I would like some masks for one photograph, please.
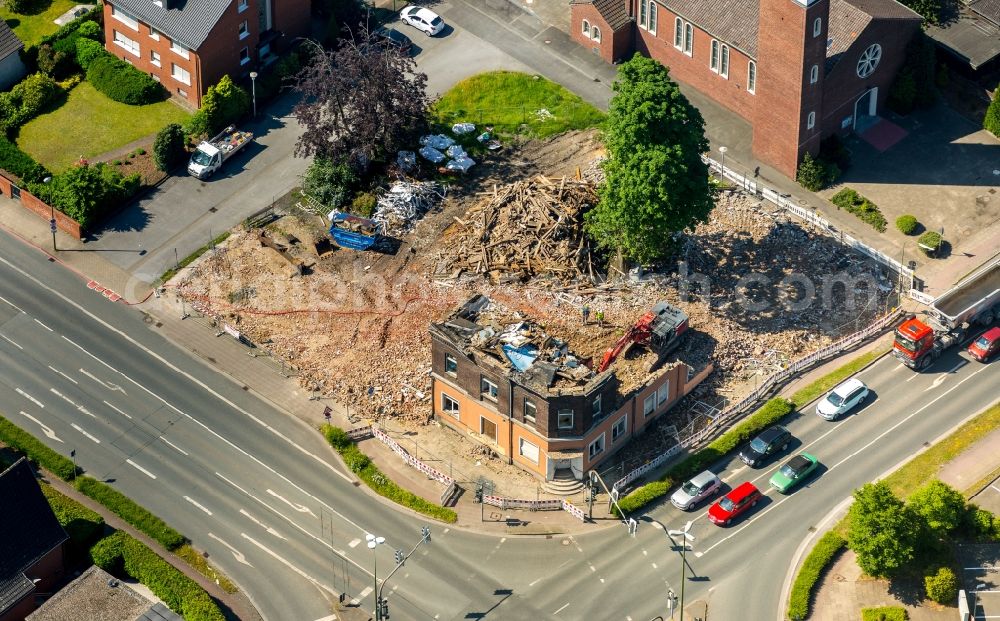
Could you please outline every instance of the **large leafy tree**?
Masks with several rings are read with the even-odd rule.
[[[934,480],[913,493],[908,499],[907,504],[916,513],[922,517],[931,531],[939,537],[947,536],[958,529],[966,518],[968,511],[965,498],[962,494],[939,480]]]
[[[714,203],[707,166],[699,156],[708,149],[703,118],[670,78],[668,69],[657,61],[637,54],[619,67],[605,129],[605,143],[609,157],[603,164],[606,180],[599,190],[600,203],[586,215],[587,230],[599,246],[641,263],[650,262],[669,251],[673,234],[707,220]]]
[[[417,71],[415,61],[391,46],[379,47],[356,43],[352,40],[342,39],[336,51],[318,49],[298,75],[296,88],[303,96],[294,112],[305,131],[296,145],[296,156],[318,156],[334,162],[346,161],[359,170],[364,170],[370,161],[382,159],[399,149],[412,144],[417,135],[428,128],[428,99],[426,93],[427,76]]]
[[[877,577],[892,577],[913,560],[922,530],[921,518],[896,497],[884,482],[866,485],[854,491],[854,501],[849,512],[848,546],[856,552],[858,564],[866,574]]]

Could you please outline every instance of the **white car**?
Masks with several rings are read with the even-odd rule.
[[[684,510],[692,509],[702,501],[716,493],[720,488],[722,483],[718,476],[710,471],[705,471],[686,482],[671,496],[671,503],[678,508]]]
[[[816,413],[823,418],[830,421],[835,420],[862,402],[869,395],[869,389],[863,382],[855,378],[851,378],[837,386],[824,397],[816,406]]]
[[[415,6],[409,6],[400,11],[400,18],[403,23],[410,25],[423,32],[428,36],[433,36],[441,32],[444,28],[445,24],[443,19],[438,15],[427,8]]]

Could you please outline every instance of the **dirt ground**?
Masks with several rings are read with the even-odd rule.
[[[894,289],[870,262],[847,252],[834,241],[739,192],[721,192],[710,221],[679,240],[677,257],[668,267],[612,283],[536,281],[497,284],[480,274],[437,274],[443,235],[492,187],[539,175],[595,177],[595,160],[604,155],[595,131],[567,133],[544,141],[531,141],[488,159],[449,189],[447,197],[428,213],[404,237],[378,252],[329,249],[323,220],[303,210],[289,209],[265,228],[277,250],[262,245],[255,230],[238,229],[216,253],[203,257],[177,289],[297,368],[303,385],[350,406],[352,412],[370,419],[381,419],[423,457],[469,482],[483,475],[497,482],[499,492],[525,497],[540,493],[533,477],[496,459],[478,443],[431,424],[429,323],[440,320],[477,292],[567,338],[578,353],[598,357],[644,312],[664,298],[688,313],[691,329],[673,356],[699,370],[712,363],[716,371],[660,425],[692,430],[705,421],[711,405],[720,407],[753,389],[755,381],[796,357],[810,353],[884,312]],[[635,441],[608,468],[630,469],[673,443],[671,433],[653,432]],[[580,308],[584,303],[605,313],[605,326],[581,325]],[[634,348],[630,356],[643,357],[644,348]]]

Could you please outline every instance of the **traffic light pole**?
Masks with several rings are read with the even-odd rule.
[[[393,569],[382,581],[376,592],[376,600],[375,617],[376,621],[385,621],[389,618],[387,601],[383,600],[382,595],[386,583],[398,569],[404,565],[406,561],[417,549],[420,545],[431,541],[429,527],[422,527],[422,537],[405,556],[401,550],[396,550],[396,558],[397,564]]]

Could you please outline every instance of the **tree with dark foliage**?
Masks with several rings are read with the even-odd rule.
[[[365,171],[370,162],[384,160],[399,149],[412,146],[419,135],[428,129],[428,99],[426,93],[427,75],[416,71],[415,61],[388,45],[385,49],[344,39],[335,52],[316,47],[316,52],[297,76],[296,90],[303,96],[293,111],[305,131],[297,143],[295,153],[299,157],[316,156],[332,161],[345,161],[360,172]]]

